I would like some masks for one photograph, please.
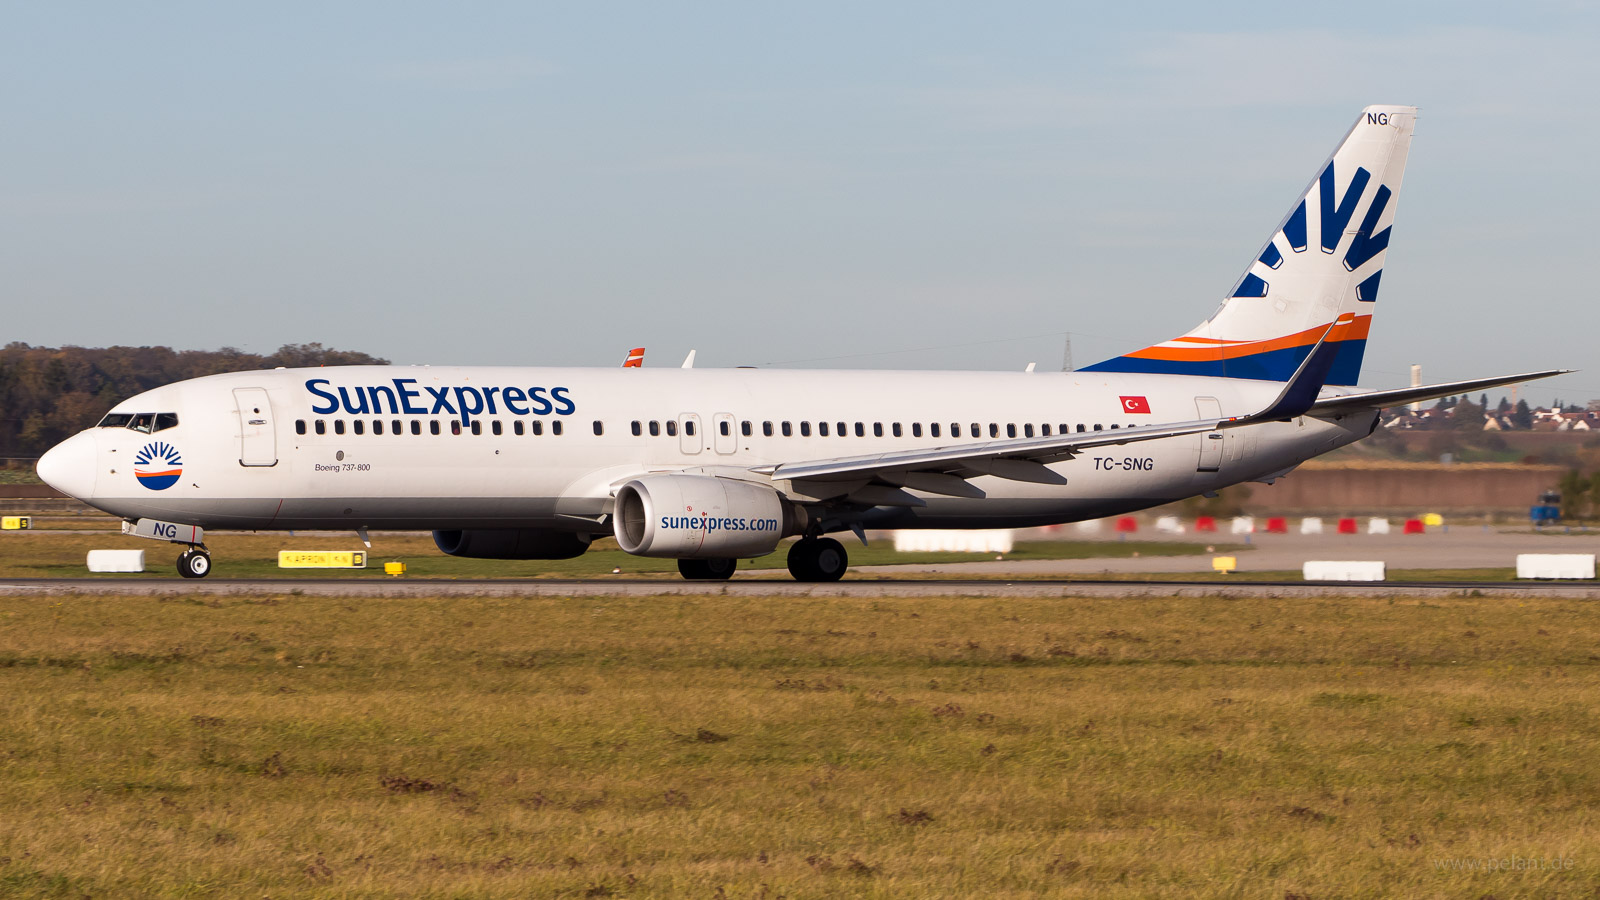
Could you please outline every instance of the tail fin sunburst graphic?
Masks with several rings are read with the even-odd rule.
[[[1326,383],[1351,386],[1357,381],[1375,304],[1417,110],[1403,105],[1367,107],[1211,318],[1183,336],[1087,367],[1083,371],[1186,374],[1284,381],[1291,377],[1332,322],[1348,317],[1348,327],[1341,327],[1337,350]]]

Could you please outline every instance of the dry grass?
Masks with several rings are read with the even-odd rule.
[[[1183,599],[408,598],[352,601],[307,598],[142,598],[83,595],[0,599],[0,895],[28,897],[700,897],[1591,896],[1597,881],[1600,727],[1596,690],[1600,635],[1591,604],[1567,600]],[[1513,856],[1572,858],[1566,871],[1440,872],[1435,860]]]

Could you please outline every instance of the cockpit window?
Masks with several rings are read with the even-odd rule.
[[[101,420],[98,427],[107,428],[127,428],[144,433],[150,433],[176,427],[178,423],[177,413],[109,413]]]

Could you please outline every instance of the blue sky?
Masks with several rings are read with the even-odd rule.
[[[1422,106],[1362,382],[1402,385],[1413,362],[1433,381],[1557,366],[1590,370],[1527,392],[1533,400],[1599,398],[1591,216],[1600,179],[1591,160],[1600,126],[1600,14],[1591,3],[1243,4],[792,4],[383,4],[0,4],[0,265],[6,314],[0,341],[269,349],[315,340],[413,363],[618,365],[627,347],[648,346],[647,365],[675,365],[694,347],[702,364],[939,368],[1059,368],[1067,333],[1079,365],[1179,334],[1208,315],[1362,106],[1378,102]]]

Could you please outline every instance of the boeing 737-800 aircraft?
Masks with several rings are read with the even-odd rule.
[[[728,578],[739,560],[768,554],[790,535],[789,569],[800,581],[838,580],[848,566],[845,548],[827,534],[876,528],[1022,527],[1075,521],[1133,511],[1249,481],[1272,481],[1305,460],[1369,435],[1382,408],[1558,374],[1553,371],[1378,392],[1354,389],[1376,304],[1416,109],[1374,105],[1363,112],[1208,320],[1179,337],[1069,373],[654,369],[638,368],[344,367],[243,372],[199,378],[155,389],[121,402],[97,425],[52,448],[37,464],[41,478],[66,494],[125,519],[125,532],[190,545],[177,564],[187,578],[210,572],[204,529],[430,529],[443,553],[477,558],[556,559],[581,555],[595,536],[611,534],[629,554],[677,559],[686,578]]]

